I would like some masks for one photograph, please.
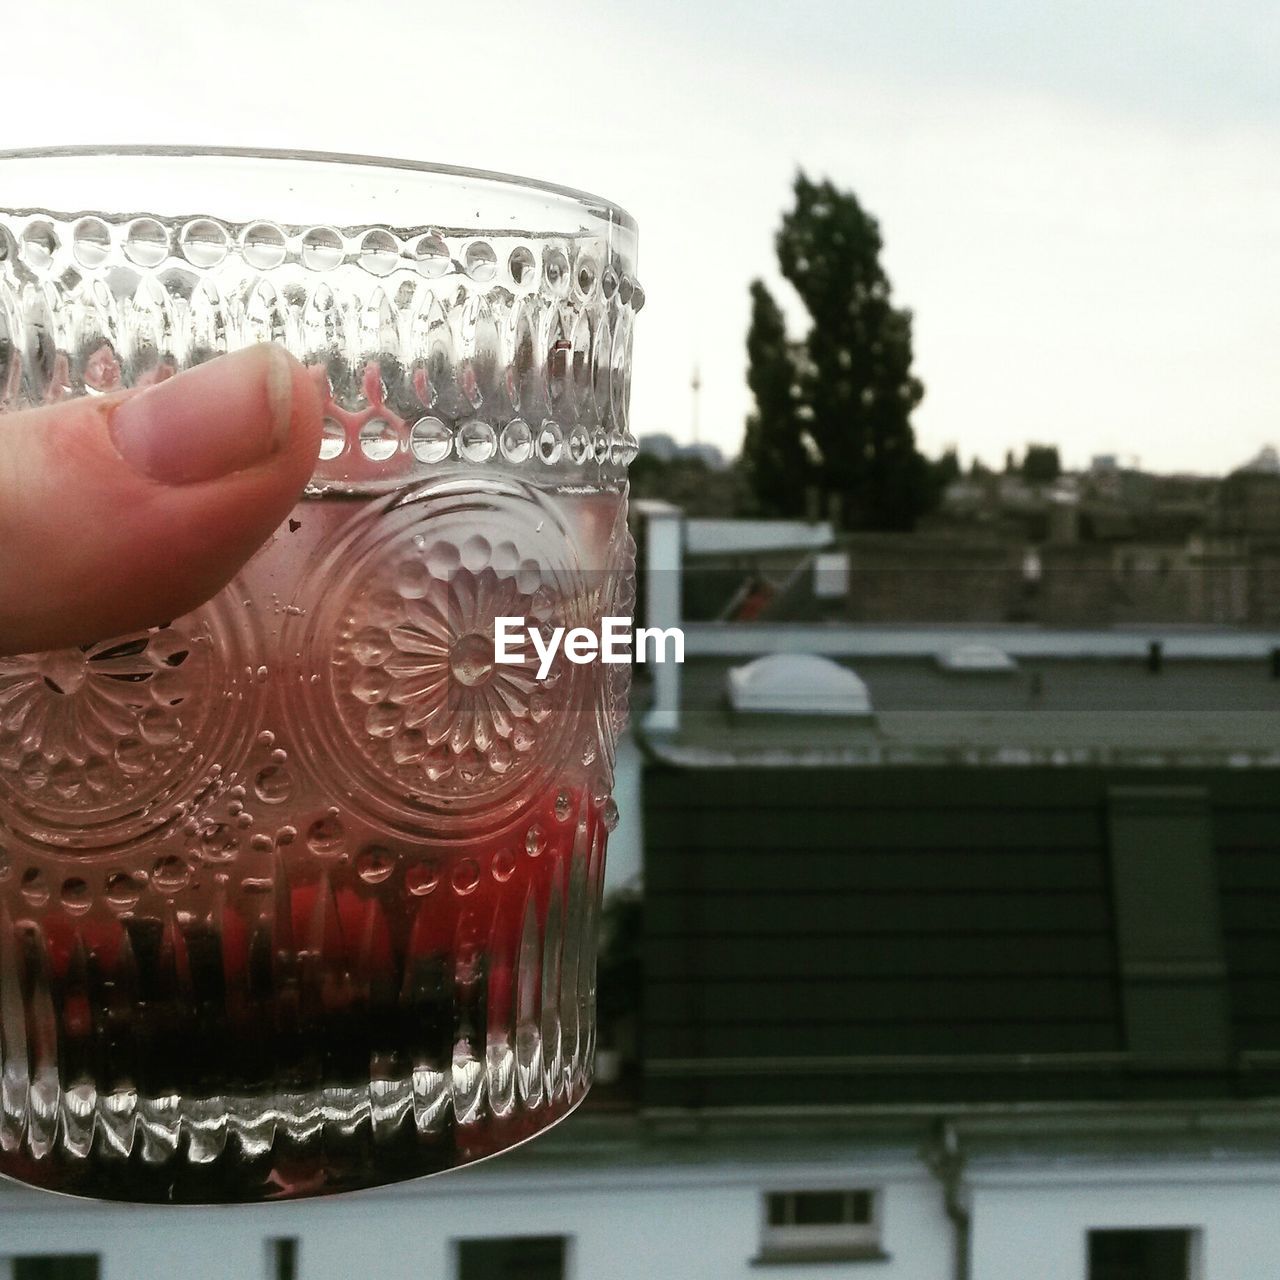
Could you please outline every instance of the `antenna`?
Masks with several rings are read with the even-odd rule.
[[[698,364],[694,363],[690,386],[692,394],[692,441],[695,445],[699,443],[700,429],[700,392],[702,384]]]

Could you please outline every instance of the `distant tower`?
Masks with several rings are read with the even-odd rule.
[[[700,435],[700,399],[701,381],[699,367],[695,363],[690,383],[692,395],[692,441],[695,445],[699,443]]]

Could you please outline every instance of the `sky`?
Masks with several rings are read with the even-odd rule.
[[[1058,444],[1069,466],[1112,452],[1157,470],[1224,471],[1280,440],[1280,7],[1272,0],[1015,2],[686,0],[433,3],[429,0],[311,0],[307,5],[64,0],[54,10],[24,5],[6,20],[10,46],[44,53],[8,60],[6,145],[182,142],[363,152],[515,172],[593,191],[627,207],[640,223],[640,273],[648,301],[637,328],[631,425],[691,438],[693,368],[701,370],[700,438],[736,452],[751,401],[744,381],[749,282],[759,275],[775,288],[800,336],[805,317],[776,272],[772,243],[797,167],[851,189],[880,221],[895,301],[914,310],[916,367],[927,393],[914,419],[922,449],[996,462],[1032,440]]]

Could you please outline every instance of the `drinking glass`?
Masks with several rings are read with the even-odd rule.
[[[644,297],[635,277],[636,226],[622,210],[588,195],[498,175],[357,157],[176,149],[109,149],[0,154],[0,396],[7,410],[148,384],[234,348],[274,341],[310,365],[327,403],[323,441],[312,482],[290,518],[220,595],[185,617],[79,648],[0,659],[0,1174],[68,1193],[140,1201],[246,1201],[330,1193],[444,1170],[507,1148],[564,1117],[588,1090],[595,1036],[595,949],[616,740],[626,717],[628,667],[556,661],[543,681],[527,641],[511,666],[494,662],[495,618],[515,617],[546,632],[631,614],[635,549],[626,527],[626,468],[636,449],[626,421],[633,324]]]

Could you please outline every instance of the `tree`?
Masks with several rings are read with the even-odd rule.
[[[803,445],[797,415],[797,356],[787,338],[783,314],[764,284],[758,279],[751,284],[752,311],[747,339],[748,361],[747,383],[755,399],[756,409],[748,418],[742,453],[743,469],[761,514],[788,517],[803,516],[806,512],[806,495],[813,478],[812,465]]]
[[[928,464],[917,449],[909,416],[923,396],[923,384],[912,374],[912,313],[892,306],[890,282],[879,259],[883,244],[878,224],[851,193],[838,191],[829,181],[811,182],[802,171],[794,183],[795,206],[784,217],[776,242],[779,266],[807,310],[812,325],[799,353],[785,344],[785,334],[770,329],[764,368],[748,342],[753,367],[748,378],[757,397],[755,436],[748,424],[749,468],[760,504],[778,506],[777,495],[765,490],[764,469],[770,457],[759,445],[769,421],[774,437],[788,437],[787,458],[804,458],[808,476],[819,491],[824,511],[845,528],[910,529],[938,491]],[[780,362],[785,351],[793,393],[790,405],[767,412],[756,385],[772,387],[782,382]],[[753,286],[753,330],[782,313],[759,282]],[[794,471],[777,482],[794,484]]]
[[[1031,444],[1027,447],[1021,468],[1023,477],[1029,482],[1039,484],[1050,484],[1059,478],[1062,469],[1058,447],[1050,445]]]

